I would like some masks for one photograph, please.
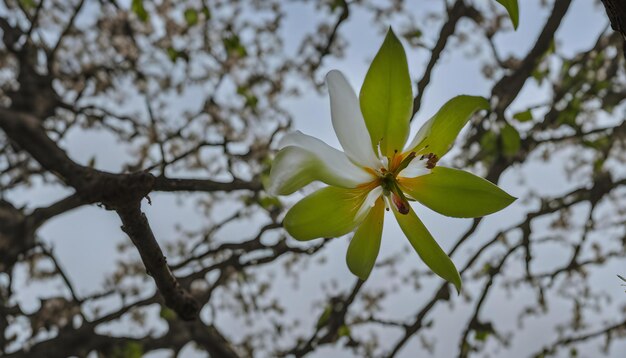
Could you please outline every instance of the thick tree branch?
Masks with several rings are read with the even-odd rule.
[[[13,141],[29,153],[46,169],[56,174],[66,183],[74,188],[79,196],[87,203],[101,202],[108,210],[115,210],[122,220],[123,228],[137,248],[148,272],[153,278],[167,305],[180,315],[182,319],[195,319],[200,308],[193,298],[182,288],[170,271],[162,252],[140,208],[141,200],[153,189],[154,177],[149,173],[116,174],[108,173],[82,166],[72,161],[47,135],[35,117],[0,108],[0,126]]]
[[[413,115],[419,111],[423,95],[426,88],[430,82],[433,70],[441,55],[448,41],[454,34],[457,23],[462,17],[466,16],[469,8],[465,5],[464,0],[457,0],[448,14],[448,19],[442,27],[436,43],[431,52],[431,55],[424,73],[419,81],[417,85],[417,94],[413,101]]]
[[[139,252],[148,274],[153,277],[158,288],[165,300],[165,304],[179,314],[184,320],[192,320],[196,318],[199,310],[198,304],[191,295],[184,290],[182,288],[172,273],[148,223],[146,216],[141,212],[140,203],[130,203],[129,205],[119,208],[117,212],[123,224],[122,230],[127,233]]]
[[[262,184],[258,181],[244,181],[236,179],[230,182],[219,182],[206,179],[181,179],[167,178],[163,176],[156,177],[156,179],[153,190],[158,191],[170,192],[181,191],[196,191],[213,192],[217,191],[224,192],[228,192],[240,190],[245,190],[258,191],[262,190]]]
[[[608,16],[610,20],[612,29],[620,33],[626,41],[626,3],[622,0],[601,0],[604,5]]]
[[[571,4],[571,0],[556,0],[550,15],[533,47],[523,60],[517,69],[509,75],[505,76],[493,87],[492,96],[497,97],[498,101],[494,109],[497,114],[501,115],[517,96],[528,79],[550,46],[554,38],[554,35]]]

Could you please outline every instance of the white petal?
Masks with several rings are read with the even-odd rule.
[[[389,197],[390,196],[383,196],[383,199],[385,204],[385,208],[388,212],[389,211],[392,205],[391,201]]]
[[[427,163],[427,159],[423,159],[415,158],[410,162],[408,166],[398,173],[399,177],[409,178],[413,178],[427,174],[428,174],[432,171],[426,167]]]
[[[310,152],[323,162],[326,167],[337,176],[345,178],[350,181],[356,183],[353,187],[365,183],[372,181],[373,175],[366,171],[362,168],[350,161],[346,154],[330,146],[321,140],[317,138],[307,135],[299,131],[295,131],[284,136],[279,143],[279,147],[292,146],[296,146],[304,149]]]
[[[298,132],[287,135],[281,142],[281,146],[287,145],[277,155],[271,167],[268,189],[269,195],[288,195],[310,183],[318,180],[330,185],[345,188],[353,188],[359,185],[373,180],[373,176],[361,168],[352,163],[343,153],[327,145],[316,138]]]
[[[382,194],[383,190],[381,186],[377,186],[377,187],[371,190],[367,195],[364,201],[358,211],[355,217],[355,221],[360,221],[365,218],[371,208],[375,205],[376,201]]]
[[[332,123],[337,136],[348,157],[360,165],[376,169],[381,165],[372,147],[370,136],[361,112],[358,99],[353,89],[340,71],[332,70],[326,75],[326,81],[329,89]]]
[[[378,155],[378,159],[379,157],[383,167],[384,168],[388,168],[389,166],[389,159],[385,156],[382,154],[381,150],[380,141],[377,146]]]
[[[430,131],[434,121],[434,117],[423,124],[418,131],[411,142],[406,146],[405,150],[419,151],[424,148],[416,148],[427,136]]]

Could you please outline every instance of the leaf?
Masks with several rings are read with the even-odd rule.
[[[270,211],[282,208],[282,204],[280,200],[276,197],[268,196],[263,196],[259,198],[257,202],[259,206],[260,206],[264,209]]]
[[[542,85],[542,84],[544,80],[550,73],[549,67],[543,65],[539,65],[537,68],[532,71],[531,75],[536,81],[538,85]]]
[[[518,1],[516,0],[495,0],[499,3],[505,7],[513,24],[514,29],[517,30],[519,22],[519,10]]]
[[[350,330],[350,329],[347,325],[343,324],[337,331],[337,335],[340,337],[349,337],[351,333]]]
[[[605,159],[603,158],[597,158],[593,163],[593,170],[595,174],[600,173],[604,170],[603,169],[605,163]]]
[[[140,343],[129,341],[123,345],[115,346],[114,347],[111,353],[111,358],[141,358],[143,355],[143,347]]]
[[[494,184],[482,178],[468,172],[461,170],[437,166],[429,174],[413,178],[400,178],[399,183],[403,191],[427,207],[439,213],[447,216],[464,218],[481,217],[499,211],[511,204],[516,198],[511,196]]]
[[[316,324],[316,328],[319,329],[325,326],[328,322],[333,311],[333,306],[329,304],[326,307],[318,319],[318,320]]]
[[[164,319],[169,321],[174,320],[177,318],[177,314],[172,310],[166,307],[162,307],[160,311],[160,317]]]
[[[582,143],[584,146],[600,151],[608,149],[608,147],[612,145],[610,137],[610,135],[602,135],[593,140],[583,140]]]
[[[482,136],[480,140],[480,145],[483,152],[488,155],[492,155],[496,153],[498,145],[498,136],[495,132],[491,131],[486,131]]]
[[[489,108],[489,103],[484,97],[461,95],[453,98],[443,105],[437,113],[422,126],[409,146],[411,151],[415,151],[419,154],[432,153],[436,155],[440,158],[449,150],[460,132],[475,111]]]
[[[525,122],[530,121],[533,119],[532,112],[529,108],[528,110],[520,112],[517,113],[513,115],[513,118],[517,120],[519,122]]]
[[[198,11],[192,8],[189,8],[184,11],[184,17],[186,21],[188,26],[193,26],[197,24],[198,22]]]
[[[241,42],[239,36],[234,34],[227,37],[223,38],[223,44],[229,56],[232,56],[242,58],[247,56],[247,51]]]
[[[186,61],[190,60],[188,55],[185,51],[181,51],[177,50],[173,47],[171,47],[171,46],[166,49],[168,57],[169,57],[172,62],[176,62],[178,59],[182,59]]]
[[[521,146],[521,139],[519,133],[512,125],[506,124],[504,128],[501,131],[501,136],[503,152],[505,156],[510,157],[514,156],[519,150]]]
[[[287,213],[283,221],[284,227],[291,236],[298,240],[304,241],[324,237],[339,237],[352,231],[360,223],[355,220],[357,212],[364,200],[365,192],[359,189],[345,189],[329,186],[316,191],[295,204]]]
[[[248,107],[252,108],[256,108],[256,107],[258,103],[258,98],[248,87],[240,86],[237,89],[237,94],[241,95],[245,100],[245,106]]]
[[[475,333],[475,340],[483,342],[486,341],[486,340],[491,333],[491,332],[484,330],[477,330]]]
[[[404,33],[403,36],[406,39],[410,41],[416,41],[422,37],[423,35],[423,31],[418,28],[416,28],[411,31]]]
[[[400,214],[392,205],[394,214],[402,230],[417,253],[423,261],[433,272],[454,285],[458,293],[460,293],[462,283],[461,278],[456,268],[451,260],[437,243],[424,225],[412,209],[407,215]]]
[[[19,2],[20,6],[24,8],[26,10],[32,10],[36,8],[37,6],[37,2],[36,4],[35,0],[19,0]]]
[[[346,259],[348,267],[352,273],[363,280],[367,279],[374,265],[379,252],[381,240],[384,218],[384,210],[385,206],[382,199],[378,199],[376,204],[366,217],[355,233],[350,243],[347,253]]]
[[[210,8],[206,6],[205,5],[202,9],[202,13],[204,14],[206,20],[210,20],[212,18],[212,14]]]
[[[89,160],[87,164],[87,167],[90,168],[95,168],[96,162],[96,156],[92,156]]]
[[[145,22],[147,21],[149,17],[143,3],[143,0],[132,0],[131,7],[131,11],[138,17],[140,21]]]
[[[382,154],[388,157],[392,157],[394,150],[402,151],[409,131],[409,121],[412,115],[413,101],[412,88],[405,51],[401,43],[390,27],[381,47],[373,60],[367,73],[360,94],[360,106],[375,150],[380,142]]]

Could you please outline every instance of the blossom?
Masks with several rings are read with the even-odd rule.
[[[433,272],[452,283],[460,290],[461,280],[457,269],[409,205],[409,201],[416,201],[443,215],[466,218],[483,216],[501,210],[516,199],[488,181],[465,171],[440,166],[436,163],[449,149],[461,130],[475,111],[488,108],[487,99],[475,96],[458,96],[447,102],[431,119],[426,122],[408,144],[409,125],[412,114],[413,98],[406,56],[400,42],[390,29],[366,76],[359,98],[341,72],[334,70],[327,73],[326,80],[329,91],[332,123],[344,153],[315,138],[297,131],[286,135],[279,144],[282,149],[277,153],[270,172],[268,191],[271,195],[288,195],[317,180],[328,185],[303,198],[288,211],[282,225],[293,238],[303,241],[326,237],[338,237],[354,232],[347,253],[347,264],[352,273],[365,280],[372,270],[380,248],[385,209],[392,211],[402,230],[419,256]]]

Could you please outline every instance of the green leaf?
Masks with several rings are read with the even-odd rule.
[[[144,0],[132,0],[131,7],[131,11],[136,14],[140,21],[145,22],[148,20],[148,14],[144,6],[143,1]]]
[[[381,240],[384,217],[384,202],[379,198],[376,204],[366,217],[355,233],[350,243],[347,253],[346,259],[348,267],[352,273],[363,280],[367,279],[374,265],[379,252]]]
[[[593,169],[594,173],[600,173],[604,170],[603,169],[605,163],[605,159],[601,157],[594,160],[593,165]]]
[[[416,41],[420,39],[423,35],[422,29],[416,28],[412,30],[403,34],[403,37],[409,41]]]
[[[417,253],[426,265],[436,274],[454,285],[458,293],[460,293],[462,283],[461,278],[454,264],[444,251],[440,247],[412,209],[407,215],[400,214],[392,205],[394,214],[402,230]]]
[[[168,57],[169,57],[172,62],[176,62],[178,59],[182,59],[186,61],[190,60],[188,55],[185,51],[181,51],[177,50],[173,47],[171,47],[171,46],[166,49]]]
[[[35,0],[19,0],[19,4],[26,10],[32,10],[36,8],[37,6],[37,2],[36,4]],[[43,0],[39,0],[41,1]]]
[[[172,310],[166,307],[162,307],[160,313],[160,317],[164,319],[169,321],[174,320],[177,318],[177,314]]]
[[[505,7],[513,24],[514,29],[517,30],[519,22],[519,12],[518,1],[516,0],[495,0],[499,3]]]
[[[204,14],[205,18],[205,20],[210,20],[212,16],[211,9],[210,11],[209,7],[204,6],[202,9],[202,13]]]
[[[412,115],[413,101],[412,88],[405,51],[401,43],[390,27],[381,47],[375,57],[366,75],[360,94],[360,106],[375,150],[380,142],[382,153],[390,158],[395,150],[402,151],[409,131],[409,121]]]
[[[481,217],[499,211],[517,200],[489,181],[465,171],[461,170],[437,166],[428,174],[414,178],[401,178],[399,182],[403,191],[424,205],[437,212],[447,216],[464,218]]]
[[[487,155],[491,155],[495,154],[498,148],[498,136],[495,132],[491,131],[486,131],[482,136],[480,140],[480,145],[483,152]]]
[[[325,326],[328,322],[333,311],[333,306],[329,304],[326,307],[318,319],[318,320],[316,324],[316,328],[319,329]]]
[[[525,122],[530,121],[533,119],[532,112],[529,108],[528,110],[514,114],[513,117],[515,119],[519,122]]]
[[[241,42],[239,36],[233,34],[229,36],[222,39],[223,44],[229,56],[232,56],[242,58],[247,56],[247,51]]]
[[[539,66],[532,71],[531,75],[536,81],[539,85],[541,85],[546,77],[550,74],[550,68],[542,64],[539,65]]]
[[[266,210],[271,211],[273,210],[282,208],[282,204],[280,200],[276,197],[270,196],[263,196],[259,197],[257,202],[259,206]]]
[[[491,333],[490,331],[482,330],[477,330],[475,333],[475,340],[483,342],[488,338]]]
[[[192,26],[198,23],[198,11],[192,8],[189,8],[184,11],[184,17],[188,25],[188,26]]]
[[[283,221],[283,225],[289,234],[296,239],[302,241],[325,237],[339,237],[352,231],[359,223],[356,219],[356,215],[365,198],[365,191],[358,189],[344,189],[330,186],[321,189],[306,197],[294,205],[287,213]]]
[[[340,337],[349,337],[351,333],[350,330],[350,328],[346,325],[342,325],[337,331],[337,335]]]
[[[258,97],[248,88],[250,87],[239,86],[237,89],[237,93],[242,96],[245,100],[245,106],[248,107],[252,108],[256,108],[256,107],[258,103]]]
[[[453,98],[443,105],[439,111],[421,127],[409,147],[418,154],[431,153],[435,154],[440,158],[449,150],[461,130],[465,125],[475,111],[489,108],[489,103],[484,97],[461,95]]]
[[[111,358],[141,358],[143,355],[143,346],[139,343],[130,341],[122,345],[114,347],[111,353]]]
[[[96,162],[96,156],[92,156],[89,160],[87,164],[87,167],[90,168],[95,168]]]
[[[521,146],[521,139],[519,133],[512,125],[506,124],[504,128],[501,131],[502,147],[504,155],[510,157],[514,156],[519,150]]]

